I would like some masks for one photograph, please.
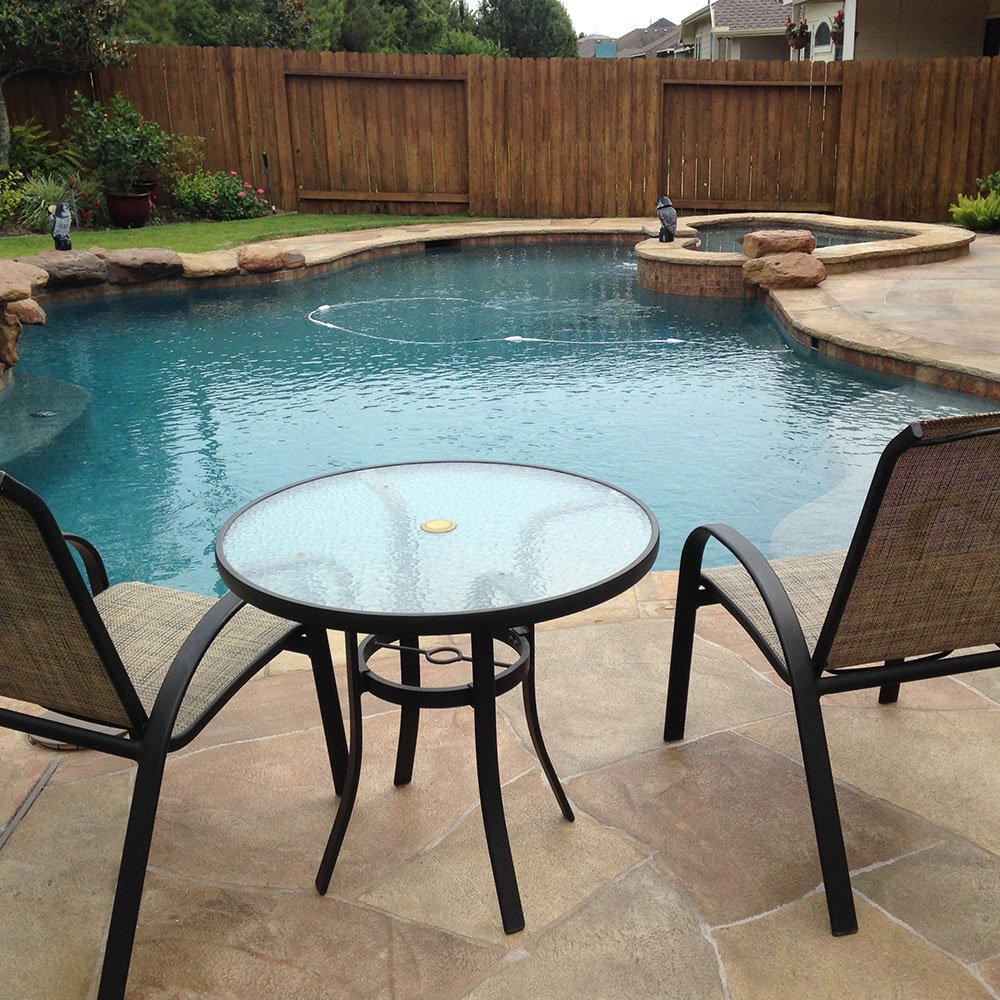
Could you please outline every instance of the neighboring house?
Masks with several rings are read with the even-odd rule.
[[[796,20],[804,17],[812,31],[810,48],[802,51],[802,57],[817,60],[963,57],[1000,54],[1000,0],[951,0],[946,5],[937,0],[908,0],[905,4],[895,0],[845,0],[839,3],[826,0],[782,0],[786,14]],[[838,52],[830,40],[829,30],[834,14],[841,8],[844,12],[845,36],[842,51]]]
[[[785,39],[785,26],[789,11],[780,0],[714,0],[712,2],[683,19],[680,26],[680,41],[674,56],[706,60],[781,60],[789,58],[789,48]]]
[[[610,57],[614,59],[617,49],[615,39],[605,35],[589,35],[578,39],[578,57],[583,58],[607,58],[610,50]]]
[[[670,57],[679,37],[679,27],[664,17],[643,28],[635,29],[616,39],[601,35],[591,35],[578,39],[578,53],[581,58],[647,58]]]

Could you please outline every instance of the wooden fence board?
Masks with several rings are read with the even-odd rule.
[[[802,206],[873,217],[943,220],[954,197],[1000,165],[1000,116],[991,112],[1000,84],[1000,59],[877,61],[851,63],[545,60],[137,46],[133,65],[70,77],[34,73],[4,85],[12,123],[33,117],[58,135],[75,87],[108,99],[117,89],[170,131],[204,136],[207,169],[237,169],[257,187],[263,184],[261,153],[269,152],[274,197],[281,207],[331,210],[453,211],[466,200],[472,214],[527,216],[651,215],[659,193],[669,193],[683,208],[758,209]],[[297,198],[297,187],[325,198]]]

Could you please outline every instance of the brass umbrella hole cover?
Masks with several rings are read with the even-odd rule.
[[[456,522],[446,519],[429,519],[420,525],[421,529],[430,533],[446,533],[454,530],[457,526]]]

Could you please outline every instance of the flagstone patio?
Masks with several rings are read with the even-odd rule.
[[[700,614],[687,741],[668,747],[660,741],[675,575],[657,572],[611,604],[538,632],[538,700],[547,743],[578,816],[572,825],[563,820],[534,758],[516,692],[503,697],[498,728],[506,810],[526,920],[526,930],[508,937],[501,929],[477,800],[470,710],[424,712],[412,785],[392,787],[396,710],[366,699],[366,752],[357,808],[327,897],[317,895],[312,881],[336,808],[307,661],[288,653],[246,687],[197,740],[168,763],[128,992],[141,1000],[296,998],[692,998],[997,998],[1000,991],[1000,671],[905,685],[898,705],[878,706],[875,691],[828,698],[826,716],[861,930],[846,939],[830,936],[789,694],[720,608]],[[89,752],[55,754],[29,745],[21,735],[0,730],[0,840],[0,963],[9,1000],[75,1000],[95,996],[133,773],[120,761]]]

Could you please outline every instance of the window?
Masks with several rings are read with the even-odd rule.
[[[816,47],[824,47],[831,45],[831,30],[829,25],[825,20],[819,24],[815,34],[815,43]]]

